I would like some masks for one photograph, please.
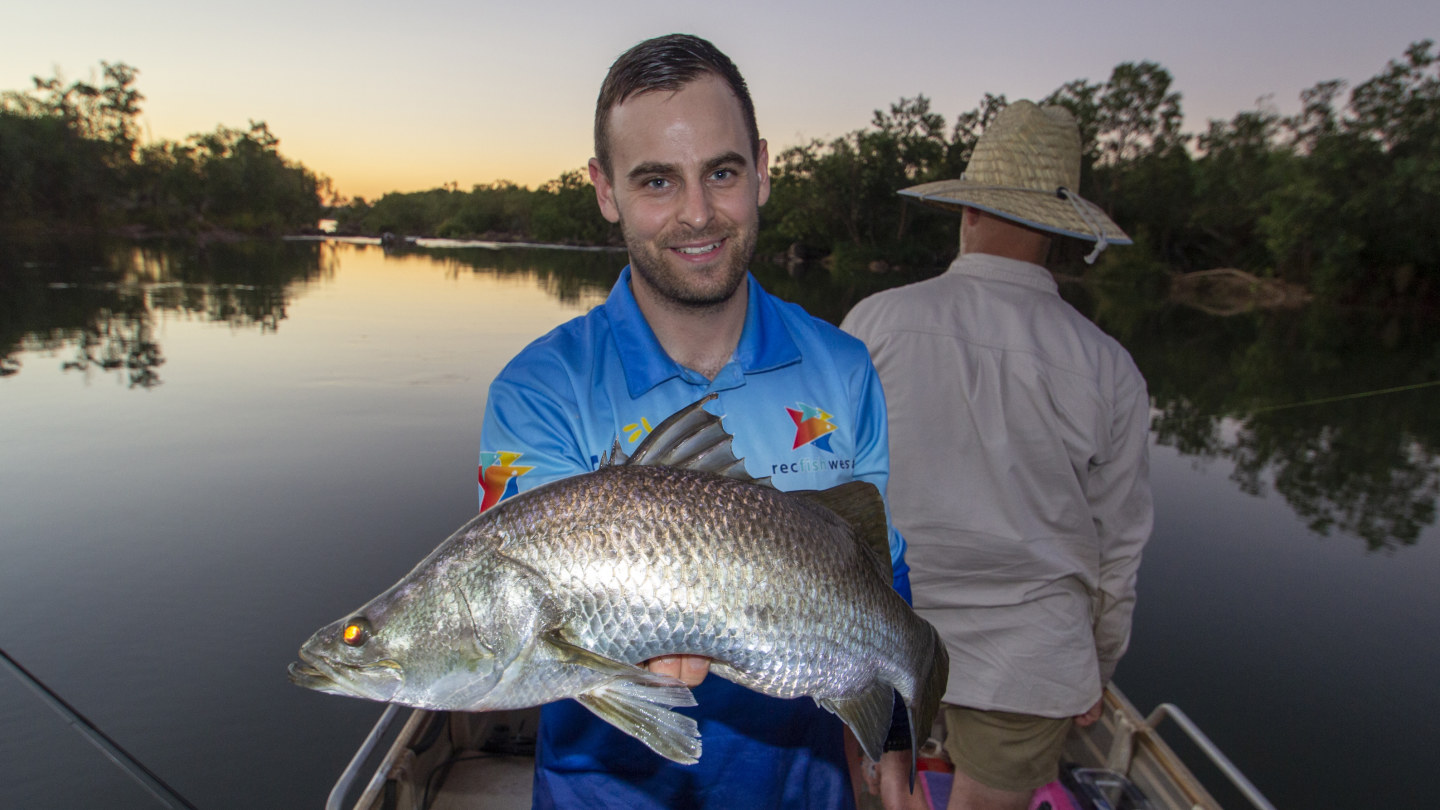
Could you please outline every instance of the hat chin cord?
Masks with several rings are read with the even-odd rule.
[[[1057,188],[1056,196],[1068,201],[1077,214],[1089,227],[1096,237],[1096,246],[1084,259],[1087,264],[1093,265],[1097,258],[1108,246],[1108,241],[1104,232],[1104,228],[1087,208],[1085,202],[1067,188],[1062,186]]]

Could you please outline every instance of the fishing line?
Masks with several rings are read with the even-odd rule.
[[[1330,403],[1414,390],[1440,385],[1440,379],[1427,382],[1325,398],[1281,405],[1261,407],[1252,409],[1249,413],[1254,414]]]
[[[29,686],[58,714],[147,791],[166,806],[188,810],[198,810],[193,805],[109,737],[62,698],[0,648],[0,658],[22,682]]]

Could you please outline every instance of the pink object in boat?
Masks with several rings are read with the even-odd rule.
[[[1069,791],[1058,781],[1054,781],[1043,786],[1035,792],[1030,805],[1030,810],[1078,810],[1078,806]]]

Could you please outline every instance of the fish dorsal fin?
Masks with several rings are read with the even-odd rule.
[[[604,467],[609,466],[617,466],[622,465],[628,462],[628,458],[625,454],[621,446],[618,437],[613,443],[611,449],[602,456],[600,462],[600,466]]]
[[[790,493],[805,498],[834,512],[853,528],[856,537],[866,549],[872,552],[886,583],[890,583],[893,578],[889,541],[889,535],[883,499],[877,487],[872,483],[855,480],[824,490],[803,490]]]
[[[623,463],[630,465],[666,466],[708,472],[743,481],[769,486],[769,478],[757,479],[748,474],[741,459],[735,457],[732,447],[732,436],[723,428],[720,418],[703,409],[705,404],[717,398],[717,394],[711,393],[668,417],[650,433]]]

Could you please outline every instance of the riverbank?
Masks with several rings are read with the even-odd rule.
[[[1302,306],[1313,300],[1313,295],[1301,285],[1276,279],[1262,278],[1237,268],[1216,268],[1208,270],[1173,274],[1170,280],[1169,300],[1218,316],[1234,315],[1258,309],[1291,308]]]

